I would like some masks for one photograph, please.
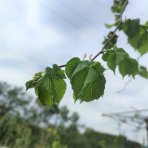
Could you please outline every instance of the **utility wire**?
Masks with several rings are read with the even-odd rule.
[[[97,4],[98,7],[99,5],[103,7],[106,5],[104,5],[101,3],[99,2],[101,1],[96,0],[92,0]]]
[[[101,50],[90,60],[93,61],[101,54],[104,53],[104,50],[112,40],[115,36],[117,34],[115,34],[118,30],[122,22],[122,17],[128,3],[128,0],[126,0],[123,6],[122,11],[120,14],[119,18],[119,22],[115,29],[112,31],[112,35],[109,40],[105,43]],[[66,18],[61,15],[60,15],[53,9],[49,8],[50,11],[57,16],[61,18],[72,25],[76,28],[79,28],[79,26],[78,26],[75,24],[74,24]],[[65,63],[64,65],[60,65],[59,68],[62,68],[66,66]]]
[[[146,117],[140,115],[141,112],[147,112],[148,110],[148,109],[140,109],[142,110],[130,111],[121,112],[106,114],[102,114],[102,116],[111,118],[121,122],[125,124],[126,124],[138,127],[142,127],[144,122],[146,118]],[[132,114],[130,113],[134,113],[134,116],[130,116],[127,114]]]
[[[86,35],[90,37],[90,35],[93,39],[97,41],[96,39],[97,38],[93,36],[89,31],[84,31],[86,32],[82,31],[79,30],[82,30],[79,25],[73,23],[72,21],[60,14],[54,9],[50,7],[47,8],[47,6],[45,6],[50,12],[62,20],[68,24],[69,24],[75,28],[76,29],[83,33],[85,35]]]
[[[58,1],[63,7],[67,9],[78,17],[82,19],[81,20],[85,22],[90,25],[91,24],[92,26],[92,20],[91,20],[84,16],[80,13],[70,6],[65,2],[61,0],[59,1]],[[95,38],[96,41],[96,36],[97,38],[96,33],[93,32],[93,33],[89,31],[87,31],[88,33],[92,34],[91,37],[93,35]]]
[[[128,0],[126,0],[123,6],[122,12],[120,14],[118,22],[119,20],[119,22],[116,28],[112,31],[112,35],[108,41],[107,40],[106,45],[105,43],[103,47],[102,47],[101,51],[96,54],[92,59],[93,62],[98,56],[104,52],[104,50],[113,39],[116,35],[116,33],[118,30],[122,22],[122,17],[128,3]]]
[[[140,112],[147,112],[148,110],[148,108],[146,108],[144,109],[132,111],[119,112],[115,113],[107,114],[101,114],[105,116],[106,115],[112,116],[117,115],[126,114]]]
[[[79,17],[84,21],[89,24],[92,23],[92,20],[91,20],[84,16],[80,13],[74,9],[70,6],[65,3],[65,2],[61,0],[62,1],[59,1],[63,6],[64,7],[68,9],[72,12],[77,16]]]

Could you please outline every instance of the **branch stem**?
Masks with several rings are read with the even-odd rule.
[[[126,0],[124,4],[123,8],[120,14],[117,26],[116,27],[112,32],[112,35],[109,39],[104,45],[100,51],[101,52],[99,52],[90,60],[93,61],[100,55],[103,54],[105,49],[107,46],[112,40],[115,36],[117,31],[118,31],[119,28],[122,22],[122,17],[128,3],[128,0]],[[60,65],[59,68],[62,68],[66,66],[66,64],[64,65]]]

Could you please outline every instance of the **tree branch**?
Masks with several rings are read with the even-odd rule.
[[[99,52],[90,60],[93,61],[98,57],[98,56],[104,52],[104,50],[113,39],[115,37],[116,33],[120,26],[122,22],[122,17],[128,3],[128,0],[125,1],[125,2],[122,10],[119,17],[118,24],[114,30],[113,29],[112,35],[109,39],[104,45],[100,51],[101,52]],[[62,68],[66,66],[67,65],[63,65],[59,66],[59,68]]]
[[[104,43],[104,45],[99,53],[96,54],[92,59],[93,62],[99,55],[103,53],[103,51],[112,40],[115,36],[117,34],[115,34],[119,28],[122,22],[122,17],[128,3],[128,0],[126,0],[124,5],[123,8],[122,12],[120,13],[119,22],[117,26],[112,33],[112,35],[108,41],[107,41],[105,45]]]
[[[66,66],[66,64],[62,65],[60,65],[59,68],[67,67]]]

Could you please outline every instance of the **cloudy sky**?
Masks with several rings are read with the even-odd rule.
[[[23,86],[27,80],[31,79],[34,74],[39,71],[43,71],[46,66],[50,66],[55,63],[60,64],[58,65],[64,64],[71,58],[75,56],[82,58],[86,52],[88,56],[91,54],[95,55],[99,51],[102,46],[103,37],[109,32],[104,26],[105,23],[110,23],[114,22],[114,17],[110,10],[113,0],[0,0],[0,80],[9,82],[11,84],[19,86]],[[69,86],[65,96],[61,103],[61,106],[66,104],[71,111],[77,111],[80,115],[81,119],[80,122],[85,124],[86,126],[95,128],[97,130],[109,133],[118,134],[118,130],[117,123],[111,119],[105,118],[100,115],[103,113],[109,113],[127,111],[133,109],[133,108],[140,109],[148,108],[148,81],[137,76],[122,92],[117,93],[129,79],[129,78],[122,79],[117,70],[116,76],[110,71],[105,72],[107,83],[104,97],[99,100],[88,103],[73,103],[71,87]],[[129,3],[123,17],[130,18],[140,18],[142,23],[148,20],[148,12],[147,14],[148,4],[147,0],[129,0]],[[123,33],[119,32],[117,33],[121,36],[118,42],[118,45],[128,51],[132,57],[137,58],[139,55],[128,45],[126,36]],[[148,66],[147,59],[148,59],[148,55],[144,55],[140,60],[141,64]],[[127,134],[130,139],[135,139],[132,132]],[[27,93],[32,93],[32,91],[28,91]],[[131,128],[126,126],[126,129]]]

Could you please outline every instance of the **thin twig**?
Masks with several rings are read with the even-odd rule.
[[[60,65],[59,68],[61,68],[66,67],[66,63],[65,65]]]
[[[122,12],[120,13],[119,22],[117,26],[112,33],[112,36],[111,37],[102,48],[100,52],[95,55],[92,59],[93,62],[99,55],[103,53],[103,51],[112,40],[115,36],[117,31],[119,28],[122,22],[122,17],[126,7],[128,3],[128,0],[126,0],[126,1],[123,8]]]
[[[101,52],[99,52],[90,60],[93,61],[98,57],[98,56],[104,52],[104,50],[107,46],[112,40],[115,36],[117,31],[119,28],[122,22],[122,17],[128,3],[128,0],[126,0],[124,5],[123,8],[122,12],[120,14],[119,19],[118,23],[119,22],[118,24],[112,33],[112,35],[109,39],[104,45],[100,51]],[[66,66],[67,65],[63,65],[59,66],[59,68],[62,68]]]

